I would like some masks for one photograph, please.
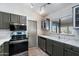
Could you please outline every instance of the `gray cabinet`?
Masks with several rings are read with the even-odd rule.
[[[46,51],[46,39],[41,37],[39,37],[38,40],[38,46],[44,51]]]
[[[58,42],[48,39],[42,37],[38,37],[38,45],[41,49],[49,54],[49,55],[54,56],[63,56],[63,44],[59,42]]]
[[[63,45],[59,42],[54,42],[53,49],[53,56],[63,56]]]
[[[41,39],[42,38],[38,37],[38,44],[39,48],[42,48]]]
[[[4,45],[1,45],[0,48],[0,56],[3,56],[4,54]]]
[[[17,15],[13,14],[11,14],[11,22],[14,23],[25,24],[26,24],[26,16]]]
[[[19,15],[11,14],[11,22],[14,23],[20,23],[19,18],[20,20],[20,16]]]
[[[3,26],[2,23],[2,12],[0,12],[0,28],[1,30]]]
[[[65,44],[64,47],[64,56],[79,56],[79,47],[71,46],[72,45]]]
[[[9,29],[10,16],[10,14],[8,13],[0,12],[0,29]]]
[[[2,45],[4,45],[4,56],[8,56],[9,54],[9,42],[6,42]]]
[[[53,56],[63,56],[63,48],[61,46],[55,45],[53,47]]]
[[[20,16],[20,24],[26,24],[26,16]]]
[[[9,46],[8,42],[3,43],[0,47],[0,56],[8,56],[9,54]]]
[[[9,29],[9,25],[11,21],[13,23],[26,24],[26,16],[17,15],[8,13],[2,12],[0,12],[0,29]]]
[[[41,37],[38,37],[38,46],[49,55],[54,56],[79,56],[79,47],[77,47],[67,44],[56,41],[45,38]]]
[[[41,38],[42,50],[46,51],[46,39],[45,38]]]
[[[79,53],[69,49],[65,49],[64,52],[64,56],[79,56]]]
[[[46,52],[50,55],[52,55],[53,51],[53,41],[49,39],[47,39],[47,43],[46,46],[47,44],[46,48]]]
[[[8,13],[2,13],[2,25],[3,27],[1,28],[5,29],[9,29],[9,25],[10,19],[10,14]]]

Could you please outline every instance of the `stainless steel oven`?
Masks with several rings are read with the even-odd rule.
[[[10,56],[23,53],[24,52],[28,51],[28,41],[26,40],[20,40],[16,41],[10,41],[9,46],[9,54]],[[28,53],[25,54],[28,55]]]
[[[9,42],[9,53],[10,57],[12,55],[20,54],[18,53],[23,53],[24,51],[28,51],[28,37],[26,33],[28,32],[24,31],[13,31],[11,34],[11,40]],[[27,53],[26,55],[28,55]]]

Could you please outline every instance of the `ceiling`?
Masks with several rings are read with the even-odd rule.
[[[59,13],[55,14],[58,15],[59,14],[60,17],[60,15],[63,16],[61,14],[65,14],[62,12],[60,12],[62,9],[69,8],[71,9],[66,10],[69,12],[66,12],[67,14],[72,12],[68,10],[72,9],[73,6],[78,5],[78,3],[52,3],[47,5],[46,5],[44,9],[45,11],[48,15],[52,15],[53,16],[56,12],[59,12]],[[32,3],[30,4],[29,5],[29,6],[31,9],[39,14],[40,12],[40,7],[46,4],[47,3]],[[72,21],[72,15],[70,15],[70,16],[62,18],[62,22],[64,23],[71,23]],[[55,20],[56,21],[57,20],[58,22],[58,19],[53,19],[53,22]],[[52,18],[54,17],[50,17]],[[31,8],[31,6],[32,6],[32,7]],[[67,20],[68,20],[68,21],[67,22]],[[65,22],[63,22],[63,21],[64,21]]]
[[[44,11],[45,9],[45,12],[49,13],[47,14],[55,13],[57,11],[67,7],[71,5],[73,5],[73,3],[52,3],[50,4],[45,6]],[[32,8],[31,9],[37,12],[40,12],[40,6],[44,5],[45,4],[47,3],[32,3],[28,4],[30,8],[32,5]],[[74,2],[74,4],[75,4],[75,3]]]
[[[48,4],[46,3],[23,3],[24,5],[25,6],[29,8],[30,8],[30,11],[31,9],[34,13],[38,13],[40,16],[40,8],[41,6],[45,5],[45,8],[44,7],[45,12],[49,15],[48,18],[49,16],[52,20],[53,17],[53,21],[55,17],[56,18],[58,18],[54,20],[56,21],[57,20],[58,22],[59,17],[62,16],[67,16],[65,14],[73,16],[71,15],[72,11],[71,11],[73,6],[78,5],[78,3],[51,3],[47,5],[44,4]],[[71,21],[72,17],[65,17],[64,20],[66,22],[65,20],[70,20],[70,23],[72,21],[72,19]],[[66,9],[68,10],[63,10]]]

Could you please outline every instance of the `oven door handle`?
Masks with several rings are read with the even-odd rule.
[[[28,42],[28,40],[24,39],[26,40],[22,40],[10,41],[9,44],[15,44],[24,42]]]

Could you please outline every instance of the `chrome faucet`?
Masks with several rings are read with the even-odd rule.
[[[60,39],[60,36],[57,37]]]

